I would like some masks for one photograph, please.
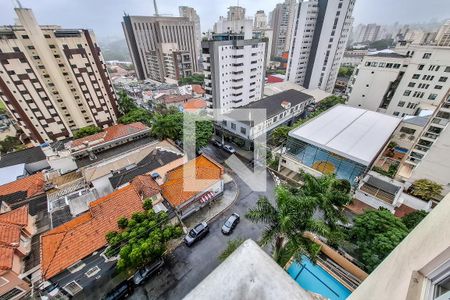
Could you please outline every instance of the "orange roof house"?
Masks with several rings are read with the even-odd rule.
[[[183,109],[186,110],[198,110],[205,109],[207,106],[207,104],[205,100],[201,99],[192,99],[183,104]]]
[[[194,200],[196,196],[208,189],[217,182],[222,181],[222,177],[224,173],[224,168],[218,163],[202,154],[196,158],[187,162],[183,165],[176,168],[166,174],[166,182],[161,186],[163,197],[175,208],[185,205]],[[189,187],[189,190],[188,190],[184,187]],[[195,174],[195,177],[190,175]]]
[[[28,283],[27,283],[18,277],[24,271],[24,265],[23,258],[29,254],[31,249],[31,236],[35,233],[34,220],[28,213],[28,204],[19,208],[0,214],[0,276],[6,280],[6,284],[0,285],[0,296],[5,295],[13,289],[18,286],[22,289],[22,293],[26,292],[30,289]]]
[[[201,85],[196,84],[192,84],[194,85],[191,85],[193,93],[200,95],[204,95],[205,94],[205,90],[203,89]]]
[[[73,151],[78,151],[88,147],[94,145],[102,144],[126,137],[127,136],[141,132],[149,131],[149,127],[140,122],[137,122],[129,124],[118,124],[104,129],[102,132],[74,140],[66,145]]]
[[[42,274],[45,279],[49,279],[63,271],[73,264],[107,245],[105,234],[114,230],[119,230],[117,220],[121,217],[125,217],[129,218],[135,212],[143,211],[143,207],[142,198],[134,184],[129,185],[106,196],[90,203],[89,207],[89,211],[54,229],[46,233],[41,236],[41,268]]]
[[[43,173],[40,172],[30,176],[8,183],[4,185],[0,186],[0,196],[4,196],[20,192],[24,193],[25,198],[30,198],[37,195],[44,193],[44,184],[45,182]]]

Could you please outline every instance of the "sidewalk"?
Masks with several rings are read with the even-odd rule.
[[[187,218],[183,222],[186,227],[191,228],[197,224],[203,221],[208,222],[232,205],[237,198],[239,194],[239,190],[237,189],[237,185],[232,178],[232,177],[225,173],[224,178],[224,192],[221,198],[214,200],[209,206],[207,205],[198,211]]]

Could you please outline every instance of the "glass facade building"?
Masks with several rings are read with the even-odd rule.
[[[287,154],[304,165],[311,168],[326,174],[335,174],[337,178],[348,180],[352,185],[356,185],[358,180],[362,177],[369,167],[329,151],[291,137],[289,136],[286,147],[286,154]]]

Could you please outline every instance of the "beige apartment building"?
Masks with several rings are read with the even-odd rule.
[[[91,125],[106,127],[115,123],[118,115],[117,100],[110,81],[102,55],[92,32],[85,29],[63,29],[58,26],[39,26],[31,10],[24,8],[15,8],[18,19],[18,25],[0,27],[0,97],[5,103],[9,111],[25,134],[36,144],[64,139],[71,136],[77,129]]]
[[[199,56],[196,45],[195,23],[188,18],[184,17],[141,16],[134,16],[124,15],[122,24],[130,54],[139,80],[149,79],[161,82],[165,82],[167,78],[176,80],[176,77],[191,75],[180,72],[175,77],[171,75],[169,70],[165,66],[165,61],[170,48],[175,49],[175,52],[186,53],[183,56],[185,65],[194,72],[198,72],[198,66],[197,57]],[[172,60],[171,64],[176,64],[176,60]],[[175,44],[175,46],[169,46]]]

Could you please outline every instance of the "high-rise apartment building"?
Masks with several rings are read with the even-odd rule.
[[[436,42],[438,46],[450,46],[450,20],[447,20],[440,28],[437,34],[436,38]]]
[[[226,33],[243,34],[245,39],[251,39],[252,37],[253,19],[245,17],[245,8],[237,6],[232,6],[228,8],[227,19],[221,16],[218,21],[214,25],[214,32],[219,34]]]
[[[194,8],[185,6],[180,6],[179,9],[179,13],[181,17],[184,17],[190,19],[188,20],[194,22],[195,33],[196,47],[196,52],[198,56],[199,57],[196,57],[197,61],[198,59],[201,54],[201,38],[202,40],[201,31],[200,18]]]
[[[15,8],[19,25],[0,27],[0,97],[5,103],[7,108],[23,131],[35,144],[64,139],[72,136],[77,129],[91,125],[102,127],[106,127],[115,123],[118,116],[117,101],[100,50],[91,31],[84,29],[63,29],[58,26],[39,26],[31,10],[24,8]]]
[[[166,77],[172,80],[178,79],[169,77],[169,73],[164,67],[164,61],[165,57],[164,52],[160,50],[165,47],[161,44],[177,44],[176,51],[188,52],[191,60],[191,66],[192,72],[198,72],[198,63],[196,58],[199,56],[196,49],[196,44],[195,23],[184,17],[141,16],[134,16],[124,15],[122,24],[128,46],[138,79],[152,79],[160,82],[164,82]]]
[[[296,0],[285,0],[285,2],[277,4],[275,8],[272,12],[272,17],[271,22],[273,30],[273,40],[271,52],[271,56],[281,57],[282,53],[289,50],[294,22],[296,12],[298,5]]]
[[[354,106],[402,117],[406,115],[415,115],[421,106],[429,108],[437,107],[450,87],[450,47],[445,47],[422,45],[414,45],[403,41],[392,51],[383,51],[373,55],[366,56],[355,72],[354,76],[350,81],[348,89],[349,97],[348,104]]]
[[[328,92],[332,92],[338,73],[341,62],[349,36],[352,19],[352,14],[355,0],[332,1],[322,0],[311,0],[309,1],[301,1],[298,5],[289,53],[287,73],[286,80],[303,86],[307,88],[318,88]]]
[[[245,39],[243,34],[224,33],[214,35],[213,39],[202,42],[203,63],[205,79],[206,100],[209,108],[220,109],[222,113],[228,112],[233,108],[242,106],[254,101],[261,99],[263,93],[265,73],[265,63],[266,43],[258,39]]]
[[[376,40],[377,40],[380,32],[381,26],[374,23],[372,24],[368,24],[366,27],[366,29],[362,39],[363,42],[372,42]]]
[[[254,22],[254,29],[266,29],[267,27],[267,17],[264,11],[265,10],[258,10],[255,15]]]

